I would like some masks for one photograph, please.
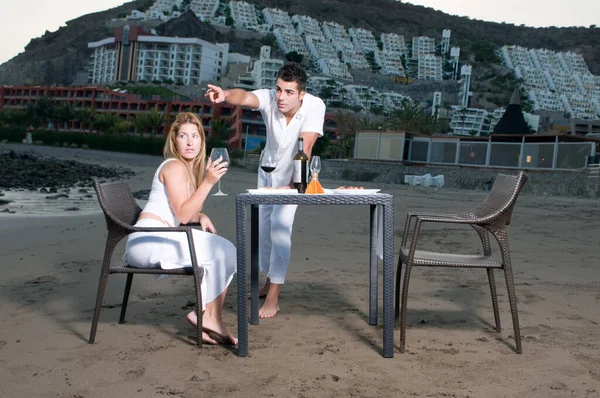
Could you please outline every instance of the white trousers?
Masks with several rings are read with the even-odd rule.
[[[129,235],[126,245],[124,260],[129,264],[136,267],[145,268],[159,267],[163,269],[170,269],[186,267],[191,267],[191,260],[186,232],[169,232],[153,233],[137,232]],[[225,238],[214,234],[195,229],[192,231],[198,265],[204,269],[204,275],[201,283],[202,309],[206,309],[206,304],[212,301],[228,287],[236,271],[237,261],[235,246]],[[165,224],[153,219],[142,219],[137,222],[135,226],[144,227],[165,227]]]
[[[284,284],[290,258],[292,227],[297,205],[261,205],[259,208],[259,265],[262,272],[266,273],[271,282],[278,284]]]

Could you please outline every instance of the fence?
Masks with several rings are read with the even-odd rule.
[[[588,157],[596,153],[596,142],[559,142],[558,137],[552,142],[525,142],[524,136],[521,142],[495,142],[490,140],[482,142],[465,141],[454,139],[406,138],[404,133],[365,132],[357,134],[355,145],[355,158],[360,159],[387,160],[404,160],[412,162],[437,165],[483,166],[483,167],[540,169],[553,170],[568,170],[586,168]]]

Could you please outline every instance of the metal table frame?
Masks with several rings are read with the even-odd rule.
[[[307,205],[368,205],[370,209],[370,255],[369,284],[369,325],[377,326],[378,308],[378,264],[376,252],[377,243],[378,221],[377,211],[383,211],[383,353],[383,357],[388,358],[393,358],[393,340],[394,324],[393,305],[394,283],[394,219],[393,196],[389,194],[349,195],[330,194],[308,195],[304,194],[292,195],[254,195],[245,193],[236,195],[237,280],[238,312],[238,356],[243,357],[248,356],[247,278],[246,258],[247,228],[247,206],[251,207],[251,312],[249,323],[254,324],[259,324],[258,309],[259,302],[258,295],[259,272],[258,265],[258,205],[284,205],[288,204]]]

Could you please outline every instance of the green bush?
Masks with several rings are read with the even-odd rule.
[[[6,139],[9,142],[16,142],[20,143],[25,137],[26,132],[22,128],[10,127],[2,127],[0,130],[0,140]]]

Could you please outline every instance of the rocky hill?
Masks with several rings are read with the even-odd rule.
[[[595,27],[549,28],[533,28],[509,24],[485,22],[462,17],[452,16],[432,9],[391,0],[305,0],[301,2],[289,0],[252,0],[259,10],[263,7],[276,7],[294,14],[305,14],[322,21],[328,20],[337,22],[347,27],[360,27],[371,30],[376,35],[385,32],[393,32],[404,35],[407,39],[419,34],[439,38],[443,28],[452,29],[451,44],[460,46],[463,55],[476,65],[480,63],[489,64],[490,60],[478,58],[482,48],[492,49],[505,44],[515,44],[532,48],[545,48],[557,51],[575,51],[583,55],[592,73],[600,76],[600,28]],[[147,0],[137,0],[106,11],[90,14],[72,20],[55,32],[47,32],[40,38],[32,39],[23,52],[0,66],[0,84],[72,84],[78,73],[85,72],[89,59],[88,42],[95,41],[114,35],[114,30],[106,28],[105,21],[126,13],[145,4]],[[199,21],[191,13],[157,27],[159,34],[198,37],[213,42],[232,42],[231,51],[242,51],[254,56],[260,47],[261,41],[231,32],[225,33]]]

